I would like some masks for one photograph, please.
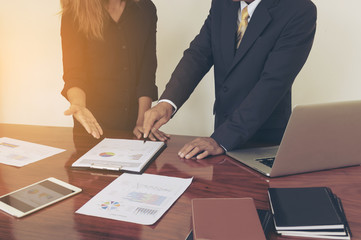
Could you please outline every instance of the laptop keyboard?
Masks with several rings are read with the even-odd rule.
[[[276,157],[267,157],[269,158],[264,158],[256,159],[256,161],[258,161],[263,164],[271,168],[272,168],[275,158]]]

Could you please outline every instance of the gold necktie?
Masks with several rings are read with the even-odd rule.
[[[247,8],[249,7],[247,6],[242,10],[241,15],[241,20],[238,27],[237,32],[237,44],[236,46],[238,50],[241,41],[248,25],[248,20],[249,16]]]

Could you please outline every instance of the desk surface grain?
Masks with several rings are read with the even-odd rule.
[[[194,138],[189,136],[172,136],[168,142],[167,147],[153,163],[146,169],[145,173],[185,178],[194,177],[192,184],[167,212],[153,226],[148,226],[76,214],[74,212],[122,173],[111,171],[81,170],[70,167],[72,163],[98,142],[86,136],[77,136],[77,144],[74,144],[72,128],[0,124],[0,137],[8,137],[65,149],[67,151],[20,168],[0,164],[0,195],[2,195],[48,177],[54,177],[70,183],[83,189],[82,193],[65,200],[20,219],[11,216],[0,211],[0,239],[36,240],[43,239],[61,240],[68,239],[152,239],[156,240],[165,239],[184,240],[192,227],[191,212],[191,199],[196,198],[219,197],[252,197],[255,201],[256,207],[262,209],[269,209],[267,191],[268,187],[300,187],[327,186],[341,198],[354,239],[361,239],[361,167],[351,167],[289,176],[270,179],[252,170],[224,155],[213,157],[198,161],[181,159],[177,155],[178,150],[187,142]],[[106,133],[106,137],[127,138],[132,138],[131,133],[119,132]],[[272,232],[269,239],[308,239],[306,238],[284,238]]]

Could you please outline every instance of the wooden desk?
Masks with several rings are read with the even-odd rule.
[[[78,151],[74,147],[72,132],[72,128],[0,124],[0,137],[8,137],[56,147],[68,150],[55,156],[18,168],[0,164],[0,195],[4,194],[51,176],[70,183],[83,189],[82,193],[25,217],[21,219],[17,219],[0,211],[0,239],[34,240],[47,239],[55,240],[100,239],[154,239],[158,240],[169,239],[184,240],[192,227],[191,214],[191,199],[202,197],[254,197],[257,208],[268,209],[267,187],[299,187],[328,186],[341,198],[353,235],[353,239],[361,239],[361,167],[352,167],[271,179],[265,177],[234,161],[225,155],[209,158],[198,162],[180,159],[177,155],[177,151],[193,137],[172,136],[167,148],[147,169],[146,173],[187,178],[194,177],[193,182],[186,191],[155,225],[147,226],[75,214],[74,212],[117,177],[121,173],[108,171],[77,170],[70,167],[72,163],[94,145],[95,141],[80,140]],[[132,138],[130,133],[113,132],[106,137]],[[305,238],[284,238],[272,233],[270,239],[307,239]]]

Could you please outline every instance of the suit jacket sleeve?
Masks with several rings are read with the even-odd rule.
[[[277,40],[275,45],[271,52],[269,53],[260,78],[253,88],[242,102],[225,121],[218,127],[215,130],[211,137],[226,149],[231,150],[245,143],[265,122],[270,116],[286,93],[290,91],[292,85],[295,78],[303,66],[311,49],[314,37],[316,25],[316,7],[312,4],[308,4],[306,7],[297,11],[297,15],[292,18],[284,28]]]

